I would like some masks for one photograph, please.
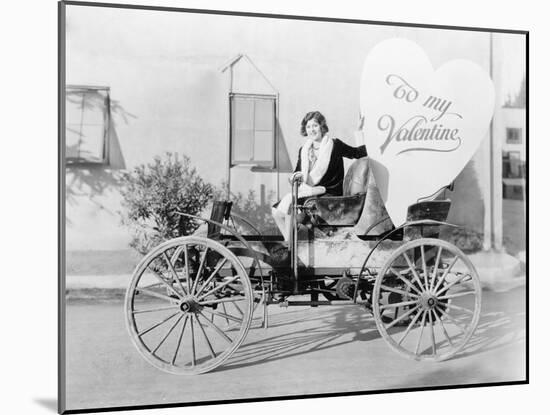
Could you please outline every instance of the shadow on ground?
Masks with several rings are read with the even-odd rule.
[[[316,351],[338,347],[344,344],[360,341],[370,341],[380,337],[374,322],[367,311],[358,307],[334,308],[328,312],[318,313],[304,313],[303,309],[274,316],[266,334],[269,334],[270,329],[285,329],[284,333],[278,330],[276,335],[261,338],[245,344],[239,348],[229,363],[217,370],[221,371],[244,367],[276,360],[285,359]],[[295,323],[305,323],[311,327],[299,329],[292,329]]]
[[[484,306],[482,302],[482,312],[479,323],[475,332],[464,350],[455,357],[455,359],[493,350],[514,344],[519,344],[525,341],[526,327],[526,312],[524,299],[525,297],[525,289],[521,287],[505,293],[499,293],[498,300]]]
[[[243,344],[228,363],[217,370],[223,371],[292,357],[341,346],[348,343],[360,341],[365,342],[381,338],[371,314],[361,307],[339,307],[317,313],[310,313],[299,310],[271,316],[269,328],[264,334],[269,335],[271,330],[276,334],[266,337],[254,336],[254,340]],[[491,294],[491,301],[483,305],[478,327],[464,349],[449,360],[455,360],[519,344],[525,341],[525,305],[523,299],[526,293],[522,287],[505,293]],[[302,328],[292,329],[299,322]]]

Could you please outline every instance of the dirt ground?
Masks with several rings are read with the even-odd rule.
[[[482,313],[478,328],[465,350],[450,360],[438,363],[415,362],[395,353],[380,336],[373,320],[364,309],[354,306],[280,308],[270,305],[270,329],[263,329],[255,322],[244,343],[224,365],[209,373],[192,376],[178,376],[165,373],[153,367],[142,358],[132,344],[124,323],[123,303],[119,300],[98,302],[79,300],[69,301],[67,308],[66,336],[67,356],[67,409],[76,409],[190,402],[392,389],[431,386],[470,384],[526,380],[525,288],[521,287],[505,293],[483,292]]]

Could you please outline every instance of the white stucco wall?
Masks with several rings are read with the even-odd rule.
[[[370,49],[380,41],[392,37],[405,37],[418,43],[427,53],[435,67],[454,58],[470,59],[489,71],[489,33],[289,20],[71,6],[67,6],[67,43],[66,80],[68,84],[104,85],[111,87],[111,97],[123,110],[115,110],[112,118],[125,167],[129,169],[167,151],[186,153],[206,180],[219,185],[227,176],[227,74],[220,71],[229,58],[245,52],[279,92],[279,119],[281,138],[285,144],[291,164],[295,165],[298,149],[304,141],[299,134],[299,122],[306,112],[317,109],[326,115],[332,135],[352,144],[359,113],[359,84],[363,61]],[[67,173],[68,186],[78,188],[67,207],[67,249],[123,249],[129,239],[125,229],[119,225],[116,170],[98,169],[88,171],[81,169]],[[232,170],[232,190],[244,192],[251,188],[258,192],[262,183],[269,190],[288,192],[287,174],[254,173],[244,167]],[[468,197],[457,197],[454,215],[462,222],[470,220],[463,209],[469,202]],[[482,149],[474,158],[475,175],[487,173]],[[94,176],[105,181],[105,188],[92,192]],[[480,199],[478,189],[472,197]]]

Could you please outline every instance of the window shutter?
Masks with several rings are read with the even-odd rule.
[[[231,96],[231,165],[246,164],[252,164],[264,167],[274,167],[275,125],[275,112],[276,106],[275,97],[267,96],[260,96],[239,94]]]
[[[105,90],[88,89],[81,87],[72,87],[68,86],[66,93],[66,157],[68,162],[79,162],[102,163],[106,161],[106,142],[107,138],[109,117],[108,118],[109,106],[108,92]]]
[[[254,120],[254,101],[249,99],[244,99],[239,97],[235,97],[232,101],[232,155],[233,163],[246,163],[253,160]]]
[[[254,155],[254,160],[263,165],[271,165],[273,160],[274,140],[274,112],[275,114],[274,100],[268,99],[260,99],[255,101],[255,106]]]

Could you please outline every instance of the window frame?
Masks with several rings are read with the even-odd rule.
[[[101,153],[100,157],[97,159],[82,157],[78,157],[68,156],[65,151],[65,161],[68,166],[84,166],[89,165],[93,166],[98,165],[107,165],[109,162],[109,142],[110,138],[109,133],[111,122],[111,108],[110,87],[106,86],[95,86],[70,84],[65,86],[65,101],[70,90],[77,92],[82,91],[83,94],[90,92],[101,92],[105,93],[103,109],[103,121]],[[67,148],[67,129],[69,124],[65,114],[65,148]],[[65,113],[67,113],[66,104],[65,102]],[[81,111],[85,111],[83,107]]]
[[[276,169],[276,151],[277,129],[278,96],[274,94],[233,93],[229,93],[229,153],[230,167],[241,166],[249,166],[253,168],[259,168]],[[235,158],[234,146],[236,141],[235,137],[236,133],[234,123],[234,102],[235,98],[237,99],[241,98],[250,99],[256,102],[256,100],[268,100],[272,102],[273,107],[273,111],[272,115],[273,119],[273,127],[271,141],[271,160],[255,160],[254,158],[247,160],[239,160]],[[254,148],[252,147],[251,155],[254,155]],[[252,132],[256,131],[253,127]]]

